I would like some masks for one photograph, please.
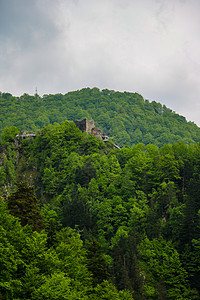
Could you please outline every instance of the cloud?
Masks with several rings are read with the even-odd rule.
[[[25,92],[34,94],[36,85],[40,94],[49,93],[65,93],[71,90],[94,86],[122,91],[138,91],[146,98],[157,101],[184,115],[189,119],[198,123],[198,117],[197,113],[199,108],[198,99],[200,92],[199,82],[200,72],[199,56],[200,44],[199,35],[200,21],[199,16],[200,2],[196,0],[144,0],[140,1],[132,0],[64,0],[17,0],[3,0],[0,4],[0,65],[1,69],[0,80],[0,90],[19,95]]]

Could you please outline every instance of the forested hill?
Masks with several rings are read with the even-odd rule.
[[[175,113],[164,105],[154,101],[150,102],[137,93],[121,92],[117,92],[105,89],[101,91],[97,88],[85,88],[81,90],[70,92],[64,95],[60,94],[40,96],[36,94],[32,96],[25,94],[20,97],[15,97],[8,93],[0,93],[0,132],[6,127],[15,126],[22,130],[36,131],[46,125],[52,124],[55,122],[60,123],[66,120],[73,120],[86,118],[95,120],[95,125],[100,128],[108,135],[114,138],[114,141],[121,146],[127,145],[131,146],[141,142],[145,144],[151,143],[160,147],[166,143],[171,144],[182,141],[187,144],[195,143],[200,141],[200,128],[193,123],[187,122],[185,118]]]
[[[200,299],[200,188],[200,142],[190,146],[180,143],[158,147],[151,144],[147,145],[141,144],[119,150],[112,147],[112,143],[105,143],[91,135],[82,133],[73,122],[66,121],[61,124],[47,125],[34,137],[16,137],[17,128],[13,126],[3,130],[0,146],[0,299],[59,300],[149,300],[154,299],[183,300]]]

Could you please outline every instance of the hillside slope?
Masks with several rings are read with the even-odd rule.
[[[61,125],[57,124],[46,126],[34,137],[16,138],[13,133],[15,128],[5,131],[0,146],[0,194],[4,201],[0,201],[0,257],[1,261],[0,278],[0,299],[28,299],[32,300],[49,299],[97,300],[101,299],[118,300],[170,299],[174,300],[181,299],[187,300],[199,299],[200,257],[200,143],[188,146],[182,143],[160,146],[139,144],[132,147],[124,147],[120,150],[113,149],[112,145],[80,131],[73,122],[65,121]]]
[[[46,125],[52,124],[55,122],[61,123],[65,120],[75,120],[84,118],[95,119],[95,125],[99,127],[108,135],[114,138],[114,141],[121,146],[126,145],[130,146],[141,142],[145,144],[151,143],[160,147],[166,143],[171,144],[178,142],[183,142],[187,144],[200,142],[200,128],[193,123],[187,122],[185,118],[175,113],[164,105],[163,106],[155,101],[151,102],[144,100],[142,96],[136,93],[120,92],[111,91],[106,89],[101,91],[97,88],[86,88],[81,90],[70,92],[64,95],[60,94],[39,96],[39,95],[32,96],[25,94],[20,97],[15,97],[8,93],[0,93],[0,132],[6,127],[15,126],[22,130],[27,130],[36,131]]]

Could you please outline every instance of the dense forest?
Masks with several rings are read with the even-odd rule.
[[[165,106],[154,101],[150,102],[137,93],[121,92],[117,92],[105,89],[101,91],[97,88],[84,88],[84,89],[67,93],[68,94],[44,95],[41,98],[37,93],[33,96],[25,94],[20,97],[15,97],[8,93],[0,93],[0,134],[5,127],[15,126],[22,130],[36,131],[47,125],[55,123],[60,123],[66,120],[74,120],[86,118],[95,120],[95,125],[101,129],[106,134],[114,139],[115,143],[122,147],[135,145],[141,142],[146,145],[150,143],[160,147],[166,144],[173,144],[179,142],[183,142],[187,144],[195,143],[200,141],[200,128],[191,122],[187,122],[185,118],[177,114]]]
[[[169,299],[200,299],[200,294],[200,188],[200,143],[188,143],[178,142],[171,145],[166,143],[161,147],[151,144],[140,143],[132,146],[127,145],[120,150],[114,148],[112,142],[105,143],[89,134],[83,133],[70,121],[65,121],[60,124],[51,119],[52,123],[38,131],[36,137],[21,138],[17,135],[22,127],[8,126],[2,131],[0,147],[0,193],[2,197],[0,204],[0,258],[1,262],[0,275],[0,299],[106,299],[110,300]],[[198,131],[194,124],[187,124],[184,118],[162,108],[159,104],[147,103],[137,95],[118,94],[118,98],[124,97],[139,109],[139,105],[149,107],[149,118],[155,116],[164,123],[171,119],[172,125],[168,124],[165,128],[172,126],[178,121],[188,128],[193,128],[197,135]],[[36,112],[27,110],[32,105],[42,107],[41,120],[50,119],[43,103],[47,97],[47,103],[54,103],[55,95],[41,98],[27,96],[27,100],[13,98],[8,95],[8,103],[12,99],[16,106],[17,100],[29,104],[23,118],[23,129],[27,124],[25,117]],[[61,108],[64,100],[72,97],[57,95],[57,101]],[[81,93],[94,93],[93,97],[101,91],[85,89]],[[28,129],[39,130],[33,118],[33,123]],[[104,91],[101,96],[110,99],[112,94]],[[80,98],[77,98],[77,112],[83,110],[80,105]],[[105,108],[105,116],[112,112]],[[159,107],[163,111],[156,112],[155,106]],[[144,109],[140,119],[147,113]],[[144,131],[148,124],[144,121]],[[52,117],[55,112],[52,104]],[[121,109],[127,110],[124,104]],[[87,117],[94,117],[88,113]]]

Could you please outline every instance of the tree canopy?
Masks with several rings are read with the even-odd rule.
[[[141,142],[145,144],[153,144],[160,147],[166,144],[172,144],[178,142],[183,142],[187,144],[195,143],[200,141],[200,129],[194,123],[186,121],[185,117],[179,115],[166,106],[154,101],[151,102],[145,99],[138,93],[120,92],[105,89],[101,91],[97,88],[84,88],[84,89],[66,93],[67,94],[44,95],[41,97],[38,95],[31,96],[27,94],[17,97],[7,93],[0,93],[0,133],[7,127],[16,126],[22,131],[24,130],[37,131],[45,126],[56,122],[60,123],[66,120],[77,120],[85,118],[94,119],[97,127],[101,128],[103,132],[113,138],[115,142],[121,146],[127,145],[132,146]]]
[[[45,126],[32,138],[2,140],[0,144],[0,194],[2,198],[0,202],[0,299],[7,299],[127,299],[199,299],[200,293],[199,283],[200,215],[200,143],[187,145],[182,142],[171,144],[165,144],[161,147],[151,144],[146,145],[142,143],[117,149],[92,135],[81,132],[72,121],[65,121],[60,124],[56,123]],[[12,132],[8,127],[7,133]]]

